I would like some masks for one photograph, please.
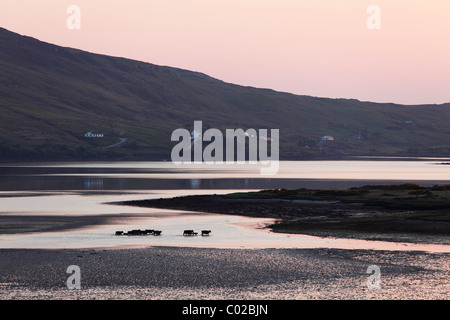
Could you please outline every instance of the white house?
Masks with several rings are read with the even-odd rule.
[[[334,140],[334,137],[330,136],[324,136],[320,139],[323,141],[330,141]]]
[[[88,132],[84,134],[84,137],[91,138],[100,137],[104,137],[104,134],[102,133],[96,133]]]

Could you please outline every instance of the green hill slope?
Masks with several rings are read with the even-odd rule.
[[[450,104],[411,106],[362,102],[355,100],[318,98],[230,84],[199,73],[121,58],[95,54],[49,44],[0,28],[0,160],[125,159],[170,159],[170,152],[174,144],[169,140],[173,130],[182,127],[192,131],[194,120],[202,120],[204,127],[227,128],[255,128],[280,129],[280,155],[282,159],[324,158],[351,155],[450,155]],[[103,133],[105,138],[85,138],[83,134],[89,131]],[[319,143],[323,135],[332,135],[336,140]],[[121,137],[127,141],[114,148],[103,148],[118,142]]]

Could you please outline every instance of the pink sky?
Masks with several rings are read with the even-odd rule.
[[[227,82],[307,95],[336,98],[354,98],[367,101],[413,104],[450,102],[450,0],[196,0],[0,0],[0,26],[15,32],[37,38],[43,41],[97,53],[123,57],[202,72]],[[69,30],[66,25],[69,14],[65,11],[70,4],[81,8],[81,30]],[[369,30],[365,24],[370,15],[366,11],[370,5],[378,5],[381,13],[381,30]]]

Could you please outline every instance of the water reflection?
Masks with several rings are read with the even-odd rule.
[[[73,248],[112,248],[162,246],[223,248],[231,248],[235,249],[246,248],[294,248],[298,249],[307,248],[329,248],[401,251],[422,251],[438,253],[450,253],[450,246],[446,245],[422,244],[346,239],[324,238],[298,234],[292,235],[286,234],[272,233],[265,229],[261,229],[262,225],[273,222],[272,219],[253,218],[237,216],[180,213],[178,216],[166,210],[151,209],[150,217],[143,217],[125,220],[122,223],[61,232],[21,234],[4,236],[0,237],[0,248],[64,249]],[[145,228],[156,228],[163,231],[161,236],[115,236],[115,230],[147,229]],[[181,232],[185,229],[201,230],[205,229],[212,230],[211,236],[206,237],[199,236],[189,237],[184,237]],[[168,215],[162,219],[161,215]]]
[[[85,178],[84,179],[84,189],[87,190],[103,190],[103,183],[104,179],[102,178],[95,178],[87,177]]]
[[[316,247],[363,246],[389,249],[373,242],[352,243],[299,236],[272,234],[243,226],[243,223],[259,222],[253,218],[200,215],[195,216],[180,215],[173,218],[173,213],[159,211],[155,209],[106,205],[104,202],[177,196],[195,194],[216,194],[250,190],[281,188],[348,188],[371,184],[396,184],[402,182],[410,182],[425,185],[450,184],[450,166],[434,164],[440,161],[311,161],[281,162],[278,174],[272,177],[260,176],[258,168],[221,166],[209,167],[195,166],[179,167],[167,162],[72,163],[5,165],[0,167],[0,215],[21,215],[25,216],[48,215],[65,216],[114,215],[122,219],[121,225],[95,227],[88,230],[77,230],[72,232],[5,235],[0,236],[0,247],[85,247],[118,245],[120,240],[112,236],[114,229],[133,222],[135,217],[145,218],[150,226],[162,228],[164,237],[151,239],[162,245],[187,245],[184,239],[177,234],[183,229],[214,229],[214,235],[207,239],[198,238],[189,240],[193,246],[206,245],[203,241],[209,241],[207,245],[216,247],[226,246],[301,247],[309,246]],[[148,238],[125,239],[127,245],[139,239],[138,244],[149,245]],[[141,228],[141,224],[129,227]],[[407,245],[407,249],[418,248]],[[389,248],[399,246],[393,243]]]
[[[202,180],[196,179],[190,179],[191,185],[191,189],[200,189],[201,181]]]
[[[176,166],[168,162],[129,162],[107,163],[65,163],[13,165],[6,165],[0,166],[0,191],[21,190],[154,190],[201,189],[259,189],[282,188],[345,188],[361,186],[367,184],[390,184],[402,182],[410,182],[424,185],[445,184],[450,183],[450,165],[436,165],[446,159],[430,161],[281,161],[278,174],[270,177],[260,175],[258,168],[243,165],[229,166],[203,166],[199,165],[187,166]]]

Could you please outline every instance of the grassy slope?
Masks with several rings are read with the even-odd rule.
[[[172,146],[170,135],[174,129],[182,127],[192,130],[193,120],[203,120],[204,127],[229,128],[280,128],[280,151],[282,158],[326,157],[343,155],[384,154],[450,154],[450,105],[408,106],[368,103],[355,100],[315,98],[229,84],[199,73],[120,58],[94,54],[44,43],[28,37],[24,37],[0,28],[0,159],[17,158],[23,160],[37,158],[88,158],[103,157],[110,159],[123,157],[153,159],[169,159]],[[104,140],[86,139],[80,135],[91,130],[105,133],[108,138]],[[130,142],[116,149],[103,150],[99,147],[117,142],[119,137],[126,137]],[[336,140],[319,147],[318,143],[322,135],[334,135]],[[415,121],[411,126],[404,123],[408,120]]]

